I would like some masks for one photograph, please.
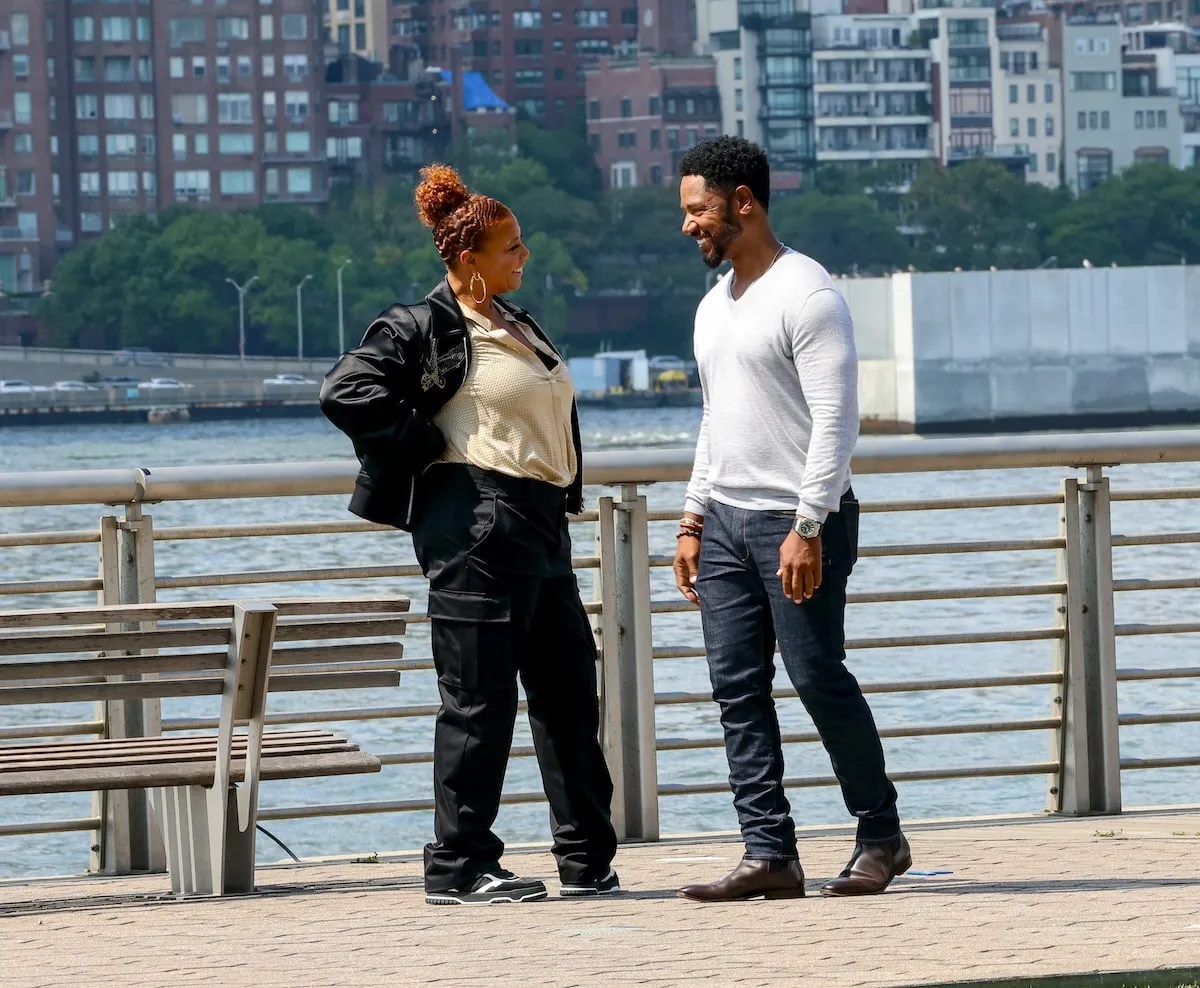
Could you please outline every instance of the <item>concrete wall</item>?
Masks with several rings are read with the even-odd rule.
[[[1200,412],[1200,266],[897,275],[888,278],[839,281],[855,320],[860,357],[861,410],[864,418],[926,426],[1019,419],[1037,419]]]

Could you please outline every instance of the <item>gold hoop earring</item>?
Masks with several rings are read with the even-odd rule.
[[[486,302],[488,296],[487,291],[486,282],[478,272],[474,272],[469,283],[469,290],[472,300],[477,304],[481,305]],[[483,298],[476,298],[474,285],[478,279],[482,287]]]

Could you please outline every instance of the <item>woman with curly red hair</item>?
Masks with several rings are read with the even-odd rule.
[[[531,316],[503,296],[520,288],[528,255],[517,219],[503,203],[469,191],[453,169],[436,164],[425,169],[415,195],[418,214],[431,233],[448,274],[420,305],[391,305],[371,324],[361,345],[344,355],[323,383],[320,406],[329,419],[352,439],[361,464],[350,509],[361,517],[411,531],[418,560],[430,584],[428,613],[441,702],[434,737],[435,841],[425,847],[425,898],[432,904],[529,901],[547,896],[543,882],[519,877],[499,867],[504,844],[493,832],[516,719],[518,675],[525,689],[534,744],[550,808],[556,858],[564,896],[599,895],[619,890],[611,863],[617,846],[610,813],[612,785],[599,742],[595,644],[573,572],[567,515],[582,511],[582,451],[573,387],[564,360]]]

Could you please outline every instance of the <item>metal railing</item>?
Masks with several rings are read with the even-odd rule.
[[[944,617],[935,628],[910,622],[879,634],[855,635],[846,644],[852,664],[889,650],[947,650],[974,661],[990,645],[1012,651],[999,663],[959,662],[951,672],[864,677],[863,689],[891,709],[918,696],[941,698],[922,717],[880,721],[884,741],[1042,734],[1048,755],[1024,760],[982,759],[965,747],[934,765],[891,761],[897,783],[1044,777],[1047,811],[1071,814],[1120,812],[1122,771],[1198,766],[1200,751],[1176,751],[1166,757],[1121,757],[1120,730],[1200,723],[1200,710],[1177,706],[1141,712],[1118,705],[1118,684],[1177,683],[1200,679],[1200,663],[1186,658],[1149,668],[1117,665],[1117,641],[1200,632],[1200,621],[1118,622],[1115,602],[1119,596],[1200,589],[1200,576],[1177,572],[1152,578],[1113,579],[1113,554],[1138,547],[1200,544],[1200,530],[1113,534],[1109,509],[1114,502],[1191,502],[1200,498],[1200,486],[1112,490],[1106,468],[1120,464],[1200,462],[1200,430],[1171,432],[941,439],[865,438],[853,465],[858,475],[1059,468],[1054,490],[864,501],[863,510],[894,529],[903,519],[953,511],[956,532],[970,532],[972,518],[996,509],[1056,513],[1052,532],[1013,531],[984,537],[886,539],[861,546],[861,570],[928,560],[945,572],[947,560],[1003,557],[1022,573],[1027,559],[1053,559],[1054,576],[864,587],[856,570],[849,606],[930,604],[967,615],[958,628]],[[648,449],[589,454],[586,481],[603,489],[576,525],[592,526],[592,542],[573,559],[577,570],[594,578],[588,603],[601,653],[602,738],[615,781],[614,816],[622,839],[657,839],[664,800],[728,792],[724,772],[691,768],[673,775],[677,758],[721,749],[715,709],[707,690],[675,686],[670,669],[685,667],[701,680],[704,651],[697,625],[679,623],[692,608],[670,589],[671,524],[677,517],[677,497],[652,511],[642,485],[683,482],[691,470],[691,449]],[[146,507],[166,512],[174,502],[220,501],[225,518],[242,498],[303,499],[349,493],[357,465],[344,461],[0,474],[0,508],[113,505],[95,528],[23,531],[0,525],[0,549],[97,546],[99,570],[26,576],[0,583],[0,599],[8,606],[27,606],[30,595],[98,595],[102,602],[151,601],[162,595],[263,594],[262,587],[349,581],[419,581],[419,568],[405,561],[381,563],[356,550],[356,563],[271,567],[255,562],[235,569],[205,564],[202,548],[186,554],[200,566],[176,571],[165,563],[169,546],[231,540],[260,549],[266,538],[374,537],[385,530],[342,515],[223,521],[219,524],[155,524]],[[436,712],[436,692],[415,696],[407,679],[401,702],[274,710],[267,718],[273,725],[332,722],[427,722]],[[263,821],[428,810],[433,806],[428,791],[412,791],[392,798],[267,805],[260,812]],[[137,833],[98,795],[92,816],[0,824],[0,836],[106,829]],[[0,726],[0,741],[102,733],[115,712],[102,705],[91,718]],[[981,716],[971,697],[1032,690],[1044,697],[1038,710],[1003,716]],[[1007,601],[1045,601],[1043,610],[1002,628],[981,619]],[[429,750],[376,750],[387,770],[430,764]],[[164,716],[163,731],[211,728],[205,717]],[[787,779],[794,790],[835,786],[832,775],[813,773]],[[783,744],[814,746],[818,736],[784,721]],[[432,659],[411,653],[400,663],[405,673],[428,673]],[[540,791],[507,791],[505,804],[539,802]],[[1033,667],[1016,661],[1028,648],[1048,650],[1045,660]],[[781,711],[793,711],[794,689],[776,689]],[[421,642],[427,619],[417,607],[411,618]],[[147,701],[146,723],[159,722],[158,701]],[[149,849],[130,848],[120,860],[144,860]],[[532,747],[518,743],[515,758],[531,758]],[[94,857],[93,866],[121,870]]]

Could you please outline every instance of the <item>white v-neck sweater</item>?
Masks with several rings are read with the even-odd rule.
[[[694,347],[705,400],[693,474],[686,494],[686,510],[702,515],[709,500],[751,510],[786,510],[823,523],[850,485],[850,460],[858,436],[857,363],[852,321],[847,306],[826,270],[811,258],[789,249],[735,301],[731,296],[732,271],[724,276],[702,299],[695,317]]]

